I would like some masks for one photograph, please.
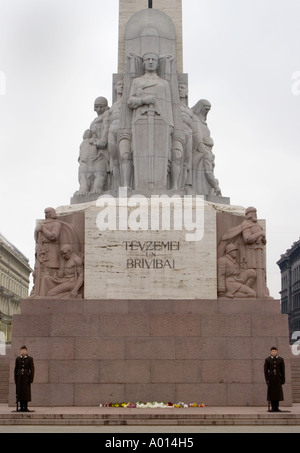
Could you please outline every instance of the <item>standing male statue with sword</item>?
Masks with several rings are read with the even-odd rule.
[[[174,127],[171,91],[169,82],[158,75],[159,58],[157,54],[148,51],[143,57],[144,75],[133,80],[130,93],[128,100],[128,106],[133,110],[132,129],[132,144],[135,174],[135,188],[150,190],[154,187],[160,189],[165,189],[167,186],[168,166],[171,154],[172,139],[172,135]]]

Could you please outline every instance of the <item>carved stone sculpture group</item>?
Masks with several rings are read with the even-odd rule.
[[[34,284],[30,297],[35,298],[41,297],[72,298],[82,297],[81,291],[84,283],[83,256],[76,229],[66,222],[58,218],[54,208],[45,208],[45,220],[38,223],[34,232],[36,242],[35,259],[35,266],[33,274]]]
[[[118,197],[120,186],[139,194],[149,196],[158,194],[203,195],[207,200],[222,203],[222,193],[214,173],[215,166],[214,145],[207,123],[207,117],[212,105],[207,99],[201,99],[190,109],[188,101],[188,75],[178,73],[176,59],[176,36],[174,24],[166,14],[151,8],[137,12],[127,23],[125,34],[125,60],[124,73],[114,75],[114,94],[111,108],[105,96],[97,97],[94,103],[94,109],[97,115],[83,135],[83,140],[80,146],[78,179],[80,189],[73,195],[72,204],[96,200],[103,193]],[[217,255],[216,268],[218,297],[231,299],[238,298],[269,298],[269,293],[266,284],[265,233],[257,218],[256,209],[250,206],[243,217],[227,213],[217,214]],[[45,221],[39,222],[35,230],[36,258],[34,273],[34,286],[30,297],[83,298],[84,272],[84,235],[81,228],[78,240],[78,219],[72,223],[62,217],[58,218],[54,209],[45,208]]]
[[[119,77],[114,86],[114,102],[110,108],[106,97],[99,97],[95,100],[94,109],[98,116],[84,133],[79,156],[79,190],[74,194],[77,203],[86,201],[86,195],[97,197],[107,191],[117,191],[119,187],[126,187],[138,191],[147,191],[151,193],[170,190],[181,191],[191,194],[221,196],[221,192],[218,181],[214,175],[214,165],[213,143],[207,123],[207,116],[212,105],[206,100],[200,100],[192,109],[188,105],[188,85],[180,81],[174,67],[174,60],[172,56],[159,56],[153,52],[147,52],[141,57],[134,54],[127,55],[131,71]]]
[[[269,298],[269,291],[266,285],[266,266],[265,251],[266,239],[264,230],[257,220],[257,211],[255,207],[250,207],[245,210],[245,218],[240,220],[237,225],[230,228],[221,235],[218,246],[218,296],[229,298]]]

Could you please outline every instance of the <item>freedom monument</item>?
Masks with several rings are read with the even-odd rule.
[[[35,359],[36,375],[33,391],[33,406],[81,406],[105,404],[118,401],[170,401],[201,402],[207,405],[266,405],[266,389],[263,371],[264,359],[273,343],[278,345],[282,355],[289,356],[288,317],[280,313],[280,302],[270,297],[267,285],[265,221],[258,219],[255,207],[233,207],[228,196],[223,195],[215,171],[214,141],[207,123],[211,103],[203,97],[192,107],[188,101],[188,75],[183,72],[182,37],[182,0],[133,1],[119,0],[119,51],[118,72],[112,76],[113,103],[110,107],[104,93],[95,93],[95,118],[87,119],[78,153],[78,184],[68,206],[45,208],[44,219],[38,220],[35,231],[36,253],[33,288],[29,299],[21,301],[21,315],[14,315],[12,349],[17,352],[20,344],[26,343]],[[285,386],[285,404],[291,405],[291,384],[289,362],[287,358],[287,382]],[[14,404],[15,392],[11,381],[10,404]]]

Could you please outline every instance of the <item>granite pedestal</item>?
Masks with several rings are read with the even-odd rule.
[[[32,406],[95,406],[112,402],[161,401],[200,403],[211,406],[262,406],[267,404],[263,369],[264,359],[273,343],[278,345],[282,357],[290,357],[287,316],[280,314],[280,302],[273,300],[170,300],[76,300],[31,299],[22,301],[20,315],[15,315],[13,321],[12,357],[17,353],[24,341],[35,360],[36,375],[32,390]],[[282,405],[292,405],[290,368],[288,358],[286,364],[287,381],[284,387],[285,400]],[[13,383],[13,358],[12,358],[9,402],[15,405],[15,387]]]

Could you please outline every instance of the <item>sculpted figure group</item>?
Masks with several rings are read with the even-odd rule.
[[[180,83],[177,75],[172,68],[172,56],[160,57],[154,53],[149,52],[141,57],[134,55],[127,56],[133,63],[134,71],[119,78],[114,85],[114,104],[109,108],[107,99],[101,96],[96,99],[94,106],[97,116],[88,129],[84,133],[79,156],[79,190],[75,195],[84,196],[90,194],[98,195],[108,191],[116,190],[120,187],[126,187],[137,190],[184,190],[191,194],[221,196],[218,180],[214,177],[214,156],[212,149],[214,144],[207,126],[207,115],[211,107],[209,101],[201,100],[192,109],[188,105],[188,84]]]
[[[83,297],[79,295],[84,283],[83,259],[79,250],[79,242],[74,228],[65,222],[59,219],[54,208],[45,208],[45,220],[38,223],[34,234],[36,243],[35,260],[35,266],[33,274],[34,285],[30,297],[35,298],[41,297],[72,298]]]
[[[218,296],[228,298],[269,298],[269,291],[266,285],[266,266],[265,251],[266,239],[264,230],[258,222],[256,208],[250,207],[245,210],[245,219],[240,222],[237,226],[231,228],[223,234],[220,240],[218,248]]]

